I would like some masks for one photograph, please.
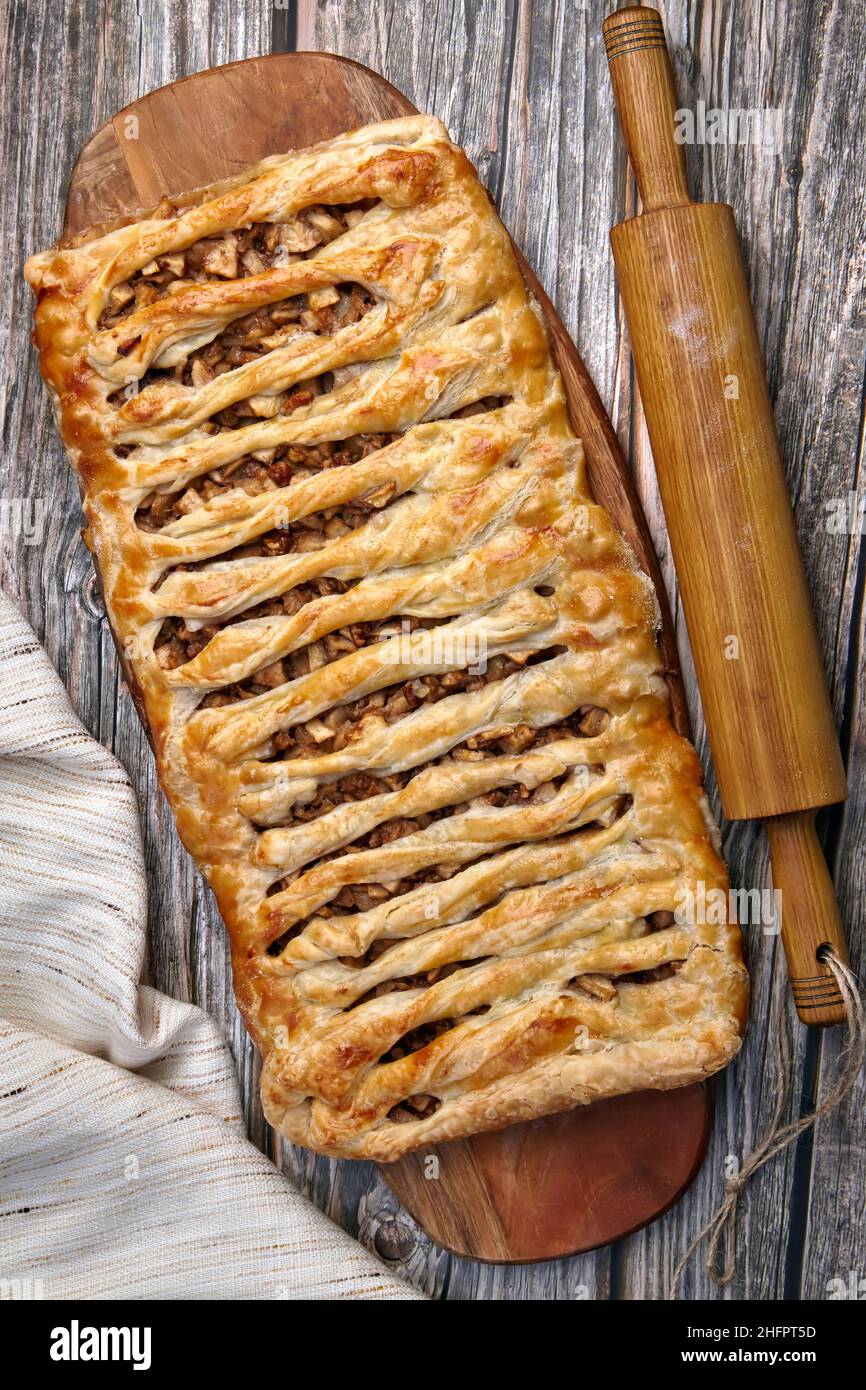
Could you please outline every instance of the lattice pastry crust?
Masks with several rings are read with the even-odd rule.
[[[231,936],[237,1001],[264,1060],[262,1096],[268,1120],[291,1140],[329,1154],[391,1161],[411,1149],[634,1089],[678,1087],[717,1070],[738,1050],[747,986],[737,929],[675,919],[687,893],[727,887],[693,749],[674,731],[658,652],[653,587],[590,492],[539,312],[525,287],[506,234],[466,158],[436,120],[417,116],[370,127],[260,165],[239,177],[31,258],[25,272],[38,297],[36,340],[64,442],[83,485],[88,543],[99,566],[108,613],[183,841],[212,885]]]

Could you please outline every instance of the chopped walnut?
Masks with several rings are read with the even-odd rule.
[[[323,208],[313,208],[307,210],[304,215],[307,221],[319,234],[320,240],[331,241],[343,232],[344,226],[338,217]]]
[[[288,252],[299,253],[308,251],[319,245],[322,240],[322,233],[307,220],[300,217],[294,217],[279,225],[276,241],[277,245],[284,247]]]
[[[409,1097],[402,1103],[392,1108],[388,1115],[389,1120],[398,1123],[413,1121],[433,1115],[442,1103],[437,1097],[426,1094],[418,1094]]]
[[[603,733],[610,723],[610,716],[607,711],[595,706],[583,706],[580,711],[580,717],[578,723],[578,727],[581,733],[589,737],[596,737]]]
[[[114,287],[109,291],[109,303],[112,310],[116,311],[126,306],[135,298],[135,290],[128,282],[124,282]]]
[[[237,243],[233,237],[226,237],[220,240],[210,243],[203,255],[200,263],[202,269],[211,274],[224,278],[237,278],[238,267]]]
[[[340,294],[337,288],[333,286],[329,286],[318,290],[314,290],[309,292],[307,297],[310,308],[314,310],[318,310],[330,306],[339,302]]]
[[[617,989],[609,977],[602,974],[586,974],[578,977],[573,981],[574,985],[591,996],[604,1002],[609,1002],[617,997]]]
[[[256,683],[271,688],[281,685],[288,679],[283,660],[277,660],[258,671],[255,677]]]

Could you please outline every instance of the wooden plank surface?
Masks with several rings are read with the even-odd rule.
[[[787,1029],[795,1057],[789,1114],[811,1105],[832,1077],[840,1046],[837,1032],[806,1034],[792,1014],[778,942],[752,929],[753,1021],[742,1055],[718,1083],[717,1117],[709,1158],[687,1199],[653,1227],[603,1252],[538,1266],[488,1268],[448,1256],[426,1242],[366,1164],[337,1164],[276,1144],[257,1103],[257,1063],[234,1010],[223,933],[209,895],[178,845],[132,705],[118,682],[114,653],[79,536],[80,510],[28,344],[30,302],[18,273],[24,256],[55,239],[74,155],[96,126],[143,92],[201,68],[292,46],[342,53],[376,68],[418,106],[440,115],[471,156],[580,348],[630,456],[675,609],[682,661],[699,748],[706,759],[705,737],[654,477],[618,308],[607,238],[609,226],[634,212],[635,195],[615,126],[599,24],[610,5],[593,0],[309,0],[283,4],[253,0],[8,0],[0,11],[3,51],[11,56],[0,117],[5,199],[1,232],[8,287],[0,312],[7,343],[1,499],[43,499],[47,524],[38,546],[7,525],[0,532],[1,579],[48,647],[84,723],[128,768],[138,789],[151,889],[151,977],[157,986],[207,1007],[223,1024],[238,1063],[252,1136],[337,1220],[433,1295],[452,1298],[663,1298],[673,1264],[719,1198],[726,1168],[750,1151],[779,1094],[775,1041]],[[686,151],[695,195],[733,203],[739,225],[851,788],[849,803],[821,817],[855,965],[861,972],[864,857],[863,545],[859,527],[830,527],[828,505],[862,489],[864,172],[860,117],[866,97],[866,42],[857,0],[788,4],[783,0],[671,0],[663,6],[682,104],[779,110],[780,148],[705,144]],[[682,1282],[682,1297],[826,1298],[830,1280],[862,1277],[865,1268],[863,1086],[848,1106],[757,1179],[741,1215],[738,1283],[720,1293],[695,1261]],[[768,885],[767,846],[754,826],[727,826],[723,829],[732,878],[739,887]]]

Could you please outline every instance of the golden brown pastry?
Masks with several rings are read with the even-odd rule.
[[[328,1154],[392,1160],[413,1148],[636,1089],[675,1087],[710,1074],[735,1055],[745,1014],[746,983],[737,929],[674,918],[691,891],[727,888],[693,750],[673,729],[655,634],[655,593],[606,515],[592,500],[539,311],[525,288],[506,234],[466,158],[436,120],[418,116],[361,129],[317,147],[266,161],[244,175],[30,259],[25,272],[37,295],[36,342],[66,448],[83,484],[88,540],[100,571],[108,613],[183,841],[212,885],[231,935],[238,1005],[265,1060],[261,1094],[268,1119],[289,1139]]]

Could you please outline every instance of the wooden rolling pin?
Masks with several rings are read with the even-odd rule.
[[[770,841],[774,885],[781,895],[781,927],[797,1012],[804,1022],[825,1025],[844,1021],[844,1011],[836,980],[822,958],[828,945],[847,963],[847,952],[830,874],[814,828],[815,809],[845,799],[847,790],[786,484],[732,210],[726,205],[693,203],[689,197],[682,146],[675,141],[676,95],[659,12],[642,7],[621,9],[604,20],[603,30],[616,103],[643,205],[642,214],[613,228],[611,239],[665,515],[683,602],[724,812],[729,819],[764,818]]]

